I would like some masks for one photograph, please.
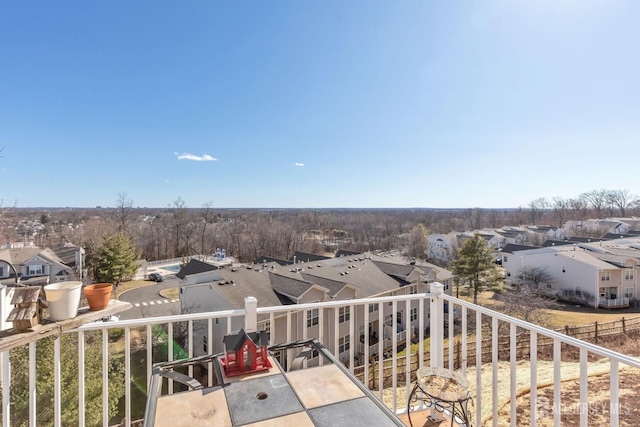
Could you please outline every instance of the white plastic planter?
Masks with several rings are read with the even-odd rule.
[[[81,293],[82,282],[78,281],[70,281],[46,285],[44,288],[48,304],[49,318],[55,321],[66,320],[77,316]]]

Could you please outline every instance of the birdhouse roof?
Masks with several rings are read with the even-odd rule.
[[[264,330],[248,333],[243,328],[238,331],[233,332],[223,338],[224,345],[227,352],[239,350],[245,343],[248,340],[257,347],[260,346],[264,346],[268,345],[268,336]]]
[[[37,303],[39,297],[41,293],[41,286],[29,286],[27,287],[21,287],[15,288],[13,297],[11,303],[13,305],[20,304],[24,304]]]

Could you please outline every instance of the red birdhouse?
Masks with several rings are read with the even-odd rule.
[[[225,336],[223,340],[225,347],[225,356],[222,360],[225,375],[230,376],[240,375],[268,370],[272,366],[268,359],[267,347],[268,343],[268,337],[265,331],[260,331],[248,333],[243,329],[237,331]]]

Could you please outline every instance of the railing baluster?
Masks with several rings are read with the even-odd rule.
[[[131,356],[130,352],[131,340],[131,334],[130,327],[125,327],[125,427],[131,427]]]
[[[393,300],[392,305],[392,349],[392,390],[394,391],[392,401],[392,410],[396,412],[397,406],[397,396],[395,392],[397,389],[397,320],[396,316],[397,308],[397,301]]]
[[[167,351],[167,355],[168,361],[174,361],[173,354],[173,322],[168,322],[167,331],[168,338],[167,341],[168,347]],[[168,378],[168,394],[173,394],[173,380]],[[228,323],[228,317],[227,320]]]
[[[147,369],[146,382],[145,384],[148,389],[152,375],[153,361],[153,342],[152,329],[152,325],[146,325],[146,343],[147,341],[146,350],[146,361]]]
[[[448,349],[449,369],[453,370],[455,369],[454,358],[454,332],[455,328],[453,312],[453,307],[451,302],[447,302],[448,312]]]
[[[530,331],[530,372],[531,380],[530,403],[530,414],[531,426],[536,426],[537,424],[537,352],[537,333],[534,331]]]
[[[492,416],[493,414],[492,422],[493,426],[496,427],[498,420],[498,389],[497,385],[498,381],[498,320],[496,317],[492,317],[492,353],[491,351],[492,359],[492,381],[493,385],[492,390]]]
[[[61,370],[60,347],[60,335],[54,339],[54,427],[61,427]]]
[[[617,361],[611,359],[610,364],[610,427],[619,427],[619,415],[620,411],[619,394],[619,365]]]
[[[108,403],[109,397],[109,383],[108,368],[109,364],[108,343],[108,329],[102,329],[102,414],[103,426],[109,426],[109,407]]]
[[[36,342],[30,342],[29,345],[29,426],[37,426],[37,404],[36,381],[37,369]]]
[[[1,356],[2,372],[2,425],[8,427],[10,426],[10,399],[11,395],[10,391],[11,383],[10,352],[11,351],[4,351]]]
[[[517,427],[517,364],[516,366],[517,358],[517,329],[515,324],[511,323],[510,326],[510,423],[511,427]]]
[[[481,411],[482,407],[482,374],[481,370],[482,364],[482,313],[478,310],[476,310],[476,336],[475,340],[476,352],[476,391],[477,389],[476,398],[476,425],[480,425],[482,415]]]
[[[412,341],[411,338],[412,332],[408,329],[413,327],[411,327],[411,319],[410,315],[411,309],[411,300],[407,299],[405,302],[405,396],[410,396],[411,370],[411,360],[410,362]]]
[[[378,361],[377,365],[378,373],[378,398],[383,401],[384,358],[384,349],[383,345],[384,339],[384,332],[383,325],[384,327],[383,304],[387,303],[380,302],[378,306]]]
[[[369,304],[364,304],[363,310],[364,316],[364,329],[363,333],[364,337],[364,348],[363,352],[364,354],[363,358],[364,358],[363,364],[364,368],[364,378],[363,376],[365,386],[369,389],[369,355],[370,351],[369,347],[370,343],[369,334],[370,336],[369,323]]]
[[[462,330],[461,335],[462,339],[461,350],[461,355],[462,375],[466,377],[467,371],[467,351],[468,331],[467,308],[466,306],[463,306],[461,311],[462,323]]]
[[[419,323],[419,347],[418,362],[417,369],[424,367],[424,331],[425,331],[424,312],[425,312],[424,307],[427,300],[423,298],[418,301]]]
[[[588,427],[588,351],[584,348],[580,348],[580,417],[580,427]]]
[[[84,332],[79,330],[78,335],[78,401],[79,407],[78,405],[79,426],[84,427],[85,423],[85,353],[85,347]]]
[[[355,351],[356,345],[353,344],[359,342],[355,337],[355,315],[353,305],[344,307],[349,307],[349,318],[350,316],[349,325],[349,335],[350,339],[349,352],[349,369],[352,374],[354,371],[354,365],[355,365],[354,361]]]
[[[323,308],[319,309],[319,330],[318,339],[320,343],[324,343],[324,314],[325,310],[326,309]],[[319,361],[319,365],[322,366],[324,365],[324,357],[318,357]]]
[[[189,358],[193,357],[193,321],[189,319],[188,324],[188,354]],[[193,378],[193,365],[189,363],[188,370],[188,375]]]
[[[561,365],[562,362],[561,357],[561,343],[558,339],[554,339],[553,344],[554,379],[554,397],[553,404],[554,426],[559,427],[561,424]]]
[[[214,344],[213,339],[213,318],[209,318],[207,324],[207,354],[213,354],[213,348]],[[213,365],[211,361],[207,365],[207,372],[208,377],[207,379],[209,388],[213,386]]]

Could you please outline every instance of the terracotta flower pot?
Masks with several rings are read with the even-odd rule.
[[[88,285],[83,288],[83,290],[89,305],[91,311],[97,311],[106,308],[109,302],[112,289],[113,285],[109,283],[100,283],[96,284]]]

